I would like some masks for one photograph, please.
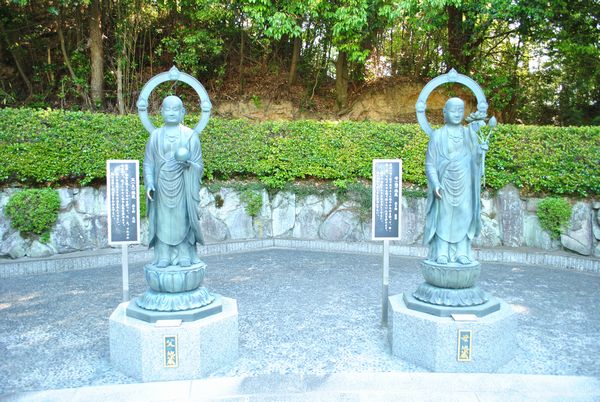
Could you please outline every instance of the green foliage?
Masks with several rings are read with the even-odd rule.
[[[52,189],[47,188],[45,189],[28,189],[18,192],[11,196],[5,208],[6,214],[10,219],[11,226],[25,235],[41,235],[40,240],[45,243],[49,240],[50,230],[57,220],[60,207],[60,198],[57,192]]]
[[[246,189],[240,194],[240,198],[242,202],[246,204],[245,207],[247,213],[252,217],[256,217],[260,212],[262,208],[263,204],[262,194],[256,190],[250,189]]]
[[[557,239],[559,238],[561,233],[565,228],[571,216],[572,208],[570,204],[565,200],[561,198],[549,197],[551,198],[546,198],[539,203],[537,207],[537,215],[539,219],[541,228],[549,232],[552,238]]]
[[[147,216],[147,198],[145,186],[144,184],[140,184],[139,192],[140,202],[140,207],[139,205],[140,211],[140,218],[143,218]]]
[[[212,118],[201,137],[205,167],[205,176],[207,180],[258,179],[266,188],[280,189],[292,182],[305,179],[334,182],[337,188],[347,188],[358,181],[371,179],[372,159],[399,158],[403,159],[403,181],[419,188],[427,187],[424,171],[424,162],[428,138],[417,125],[368,122],[283,121],[256,123],[247,121]],[[110,159],[142,159],[148,135],[135,115],[121,116],[81,112],[23,109],[0,109],[0,184],[19,182],[30,185],[44,186],[65,183],[84,185],[105,180],[105,160]],[[550,194],[588,197],[600,194],[600,127],[566,127],[499,125],[492,135],[486,161],[486,183],[489,189],[499,189],[512,182],[528,194]],[[198,116],[186,116],[186,125],[194,126]]]
[[[253,95],[251,98],[252,101],[254,105],[257,109],[260,109],[262,105],[262,102],[260,96],[256,95]]]
[[[600,130],[596,127],[564,127],[499,125],[492,135],[486,161],[486,182],[491,189],[499,189],[510,182],[523,189],[525,193],[536,194],[549,193],[559,195],[593,196],[600,192],[600,171],[598,167],[600,163]]]
[[[90,53],[86,46],[92,5],[101,4],[104,61],[107,67],[104,74],[105,108],[116,111],[118,99],[122,99],[125,110],[134,110],[137,93],[150,76],[175,66],[199,78],[210,91],[224,97],[248,97],[262,88],[265,81],[278,82],[278,72],[297,65],[296,83],[308,90],[301,108],[311,110],[334,95],[327,82],[334,74],[333,63],[340,53],[347,55],[348,65],[334,75],[348,78],[354,89],[364,88],[364,81],[398,77],[409,78],[417,83],[445,72],[451,67],[476,79],[486,91],[490,105],[504,122],[524,121],[539,124],[600,125],[600,36],[597,1],[417,0],[247,0],[126,0],[102,2],[86,0],[5,0],[0,8],[0,41],[2,48],[0,92],[0,105],[57,106],[77,110],[95,107],[89,98],[91,72]],[[270,97],[295,99],[294,92],[280,94],[265,88]],[[294,50],[299,39],[302,44],[299,56]],[[340,82],[340,90],[345,92],[347,82]],[[258,72],[260,85],[252,84]],[[262,103],[266,103],[265,93],[261,93]]]
[[[403,197],[410,198],[426,198],[427,196],[427,192],[426,190],[418,189],[403,189],[402,192]]]
[[[338,192],[338,201],[343,202],[349,201],[354,204],[358,217],[361,222],[366,222],[371,217],[372,197],[372,188],[371,186],[361,182],[349,183],[345,188]]]

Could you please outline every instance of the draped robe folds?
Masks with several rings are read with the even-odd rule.
[[[205,244],[199,225],[197,210],[199,203],[200,184],[203,173],[203,165],[200,142],[198,136],[188,127],[179,124],[179,138],[172,143],[168,141],[164,126],[153,131],[146,147],[144,166],[144,179],[146,188],[154,187],[153,201],[147,199],[149,223],[149,247],[153,247],[158,239],[169,246],[175,246],[185,241],[192,245],[196,243]],[[188,149],[191,155],[189,161],[193,163],[187,168],[174,159],[174,152],[181,147]]]
[[[476,134],[470,127],[458,127],[462,136],[462,146],[458,146],[456,152],[450,152],[450,129],[445,126],[434,131],[431,135],[426,156],[425,168],[428,180],[428,194],[425,230],[424,235],[424,244],[430,244],[433,240],[436,234],[440,239],[452,244],[460,242],[467,237],[470,241],[481,231],[480,206],[481,155],[478,144]],[[437,198],[434,192],[436,187],[442,188],[442,199]],[[431,244],[430,249],[434,255],[433,244]]]

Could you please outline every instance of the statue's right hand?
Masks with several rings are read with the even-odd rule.
[[[146,192],[148,199],[150,199],[152,202],[153,200],[151,193],[154,193],[155,190],[153,186],[147,188],[147,194]]]
[[[441,193],[441,189],[442,188],[438,187],[434,190],[435,196],[439,199],[443,198],[442,197]]]

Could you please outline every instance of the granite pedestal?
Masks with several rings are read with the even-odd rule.
[[[389,314],[388,333],[392,354],[404,360],[436,372],[494,372],[514,357],[518,345],[516,340],[517,322],[515,314],[507,303],[499,299],[500,308],[496,311],[471,321],[456,321],[451,317],[442,317],[411,309],[406,306],[403,293],[389,297]],[[459,340],[459,331],[470,335],[468,343],[462,342],[461,346],[470,345],[468,356],[460,355]],[[468,357],[468,361],[459,361],[463,358]]]
[[[238,358],[238,347],[239,337],[237,301],[234,299],[222,297],[222,311],[204,318],[179,324],[162,321],[151,323],[128,316],[126,312],[128,306],[127,302],[120,304],[110,317],[110,358],[113,366],[124,373],[143,382],[194,379],[204,377],[222,367],[232,363]]]

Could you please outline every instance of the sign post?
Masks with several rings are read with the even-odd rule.
[[[122,250],[123,301],[129,301],[128,262],[128,244],[139,244],[140,232],[139,193],[139,160],[106,160],[107,176],[108,245],[121,245]]]
[[[389,240],[399,240],[401,236],[401,232],[402,180],[402,161],[398,159],[392,160],[374,159],[372,167],[372,240],[383,240],[382,296],[382,325],[386,326],[388,321],[389,267]]]

